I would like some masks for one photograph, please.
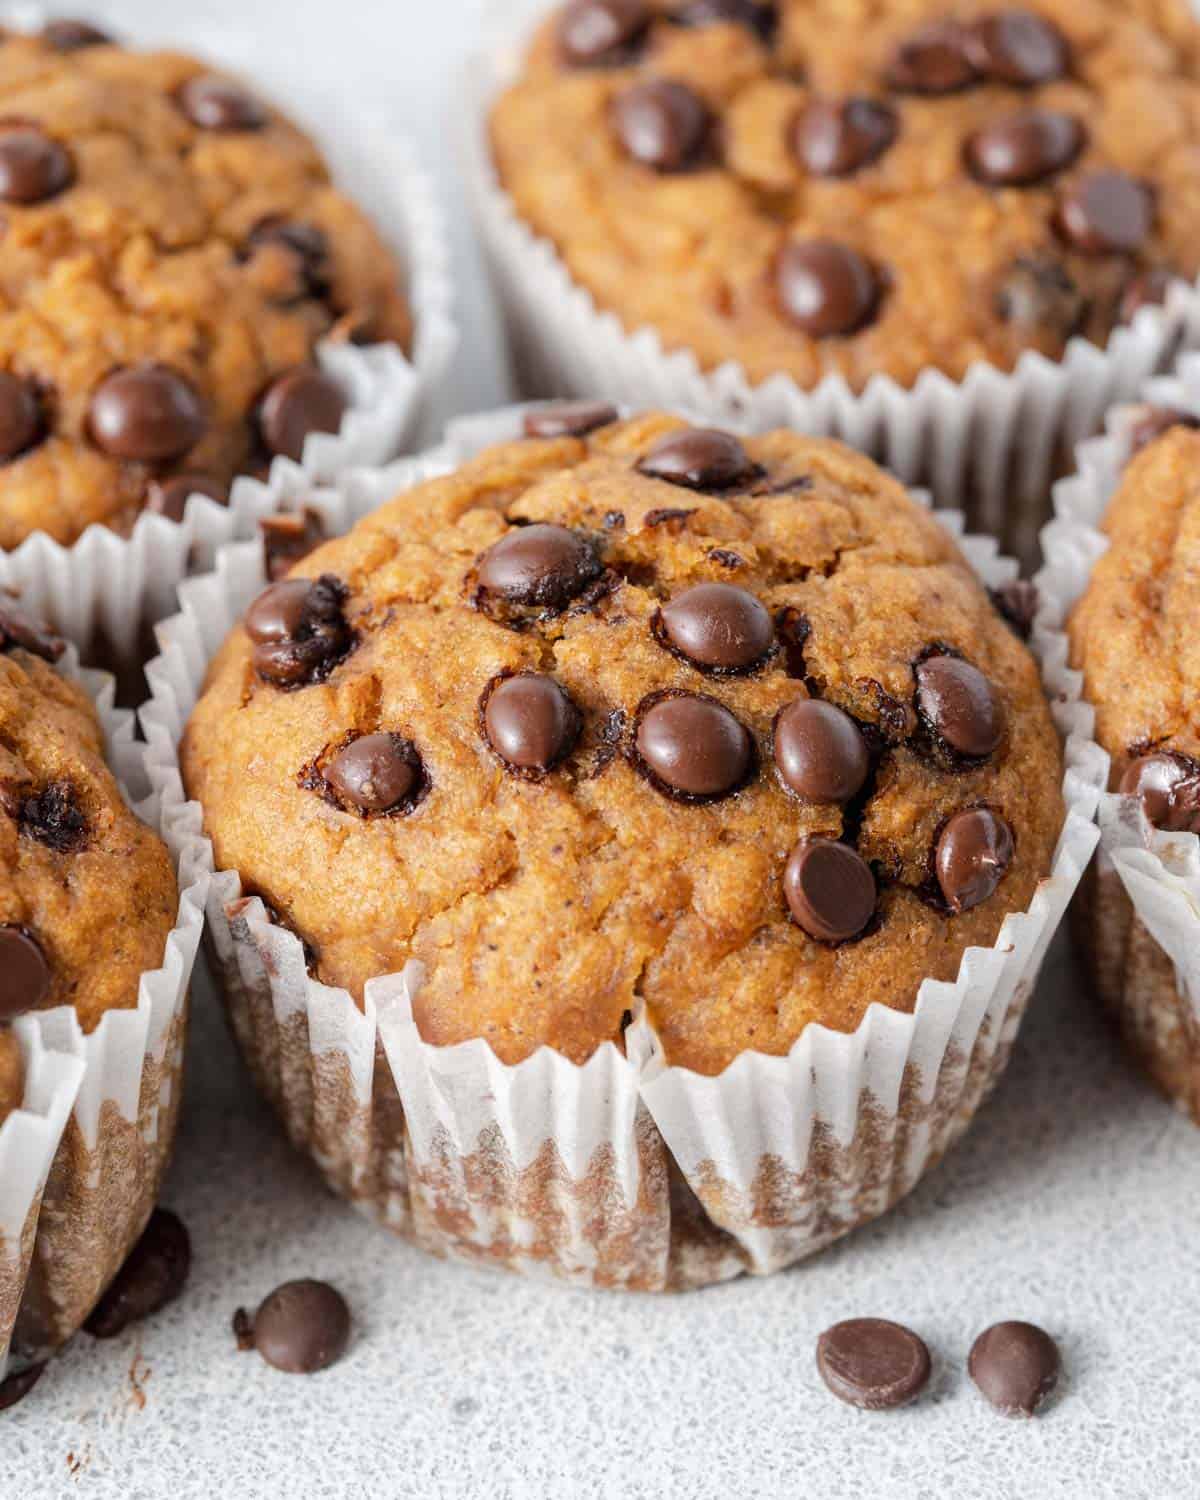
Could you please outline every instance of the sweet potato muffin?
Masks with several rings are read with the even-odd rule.
[[[1186,0],[1034,0],[1017,8],[990,0],[571,0],[538,29],[520,78],[493,107],[490,137],[499,177],[523,222],[555,245],[573,278],[631,330],[653,327],[669,350],[690,349],[705,370],[736,360],[755,384],[782,372],[806,388],[835,373],[857,390],[879,372],[909,386],[928,367],[959,380],[977,360],[1009,370],[1027,349],[1058,359],[1074,334],[1105,344],[1114,326],[1200,269],[1200,82],[1200,29]]]
[[[180,750],[186,792],[200,802],[218,868],[235,870],[308,945],[314,976],[361,999],[367,981],[418,959],[427,973],[414,1002],[421,1035],[438,1045],[481,1036],[509,1063],[546,1044],[581,1062],[645,1006],[672,1062],[714,1074],[744,1050],[785,1053],[811,1021],[853,1030],[872,1001],[910,1010],[924,978],[952,979],[968,946],[993,943],[1006,913],[1026,907],[1049,866],[1063,817],[1060,752],[1031,657],[939,524],[874,464],[836,444],[780,431],[747,441],[655,414],[620,423],[609,408],[533,412],[526,439],[487,451],[452,474],[403,494],[267,588],[217,654]]]
[[[69,544],[95,521],[125,532],[147,507],[178,519],[188,494],[198,490],[222,500],[232,477],[281,453],[298,458],[307,432],[337,430],[346,404],[340,389],[312,365],[314,345],[326,337],[407,341],[410,329],[399,269],[366,216],[333,188],[322,156],[303,134],[254,93],[182,55],[138,53],[101,42],[83,45],[57,28],[41,36],[5,35],[0,40],[0,419],[0,548],[11,549],[36,530]]]

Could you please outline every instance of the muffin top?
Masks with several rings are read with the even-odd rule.
[[[36,530],[69,544],[93,521],[126,531],[146,507],[177,519],[195,489],[222,500],[235,473],[257,468],[279,452],[298,458],[306,432],[339,427],[345,398],[311,363],[315,342],[327,337],[407,341],[410,329],[399,270],[366,216],[332,187],[326,165],[310,141],[259,97],[186,56],[130,52],[109,44],[82,45],[52,28],[47,36],[0,36],[0,417],[0,548],[11,549]]]
[[[63,648],[17,607],[11,596],[0,594],[0,1119],[21,1100],[21,1069],[10,1022],[31,1010],[73,1005],[84,1031],[94,1030],[109,1009],[136,1007],[141,974],[160,966],[178,906],[177,885],[165,845],[130,811],[104,758],[103,734],[94,707],[80,687],[58,675],[52,664]]]
[[[631,330],[651,325],[669,349],[690,348],[706,369],[737,360],[754,383],[783,372],[806,388],[837,372],[857,389],[881,372],[908,386],[929,366],[958,379],[980,359],[1007,369],[1028,349],[1057,359],[1076,333],[1103,344],[1116,324],[1164,297],[1172,276],[1194,278],[1200,267],[1200,81],[1200,30],[1185,0],[1036,0],[1017,8],[979,0],[573,0],[538,30],[520,80],[495,104],[490,131],[499,175],[523,220],[554,243],[574,278]]]
[[[1096,709],[1095,737],[1113,758],[1111,788],[1140,796],[1150,822],[1165,830],[1200,832],[1200,723],[1196,713],[1200,690],[1200,649],[1194,625],[1200,581],[1200,432],[1195,430],[1196,418],[1160,411],[1148,411],[1134,433],[1136,449],[1102,525],[1112,545],[1095,567],[1086,591],[1068,622],[1072,664],[1084,674],[1084,696]]]
[[[746,441],[656,414],[618,423],[613,411],[575,406],[532,413],[527,438],[487,451],[452,474],[409,491],[313,554],[257,599],[217,655],[181,748],[185,786],[200,801],[219,867],[234,869],[309,946],[314,975],[361,998],[366,981],[419,959],[428,974],[414,1001],[418,1028],[434,1044],[482,1036],[510,1063],[546,1043],[578,1062],[621,1031],[643,1002],[672,1062],[715,1073],[743,1050],[785,1053],[810,1021],[852,1030],[873,1001],[911,1010],[924,977],[953,978],[967,946],[992,943],[1007,911],[1025,907],[1048,868],[1062,818],[1060,753],[1032,660],[940,525],[874,464],[836,444],[781,431]]]

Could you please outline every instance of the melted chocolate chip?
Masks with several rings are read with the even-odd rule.
[[[1163,306],[1166,302],[1172,285],[1179,279],[1178,273],[1161,265],[1130,276],[1122,293],[1118,311],[1118,321],[1123,324],[1131,323],[1144,307]]]
[[[304,1279],[285,1283],[270,1294],[259,1307],[253,1322],[254,1346],[265,1361],[277,1369],[290,1373],[313,1373],[334,1364],[346,1350],[350,1333],[350,1315],[345,1299],[331,1286],[318,1280]]]
[[[929,1383],[932,1367],[929,1351],[923,1340],[911,1330],[892,1321],[864,1317],[839,1323],[822,1334],[818,1342],[817,1365],[822,1379],[836,1397],[860,1409],[874,1411],[897,1408],[915,1399]]]
[[[816,338],[850,335],[874,320],[883,294],[880,280],[870,263],[849,246],[827,239],[788,242],[777,257],[774,280],[783,312],[800,329]]]
[[[218,75],[209,73],[195,76],[182,85],[177,94],[178,101],[184,113],[193,124],[202,129],[223,132],[246,132],[261,129],[267,122],[267,112],[259,100],[239,85]]]
[[[539,407],[526,413],[523,420],[524,436],[534,439],[582,438],[602,427],[612,424],[620,418],[617,408],[610,403],[595,401],[573,401]]]
[[[1145,184],[1123,173],[1112,171],[1099,171],[1081,177],[1065,190],[1059,203],[1058,226],[1062,234],[1076,251],[1088,255],[1134,254],[1145,245],[1153,229],[1155,210],[1152,192]]]
[[[525,672],[495,680],[486,691],[481,706],[484,731],[489,745],[509,768],[526,773],[545,773],[561,762],[574,749],[583,722],[579,711],[568,695],[552,677],[532,672]]]
[[[991,755],[1001,742],[1004,730],[1003,707],[992,684],[986,676],[970,663],[950,655],[931,655],[918,665],[916,706],[922,719],[937,738],[955,754],[974,761]]]
[[[1088,315],[1088,302],[1066,268],[1058,261],[1038,256],[1019,258],[1005,273],[997,289],[995,301],[997,315],[1004,321],[1029,334],[1046,333],[1056,342],[1064,345],[1080,331]]]
[[[651,10],[644,0],[574,0],[563,12],[558,24],[557,36],[560,53],[568,64],[581,67],[616,66],[626,62],[647,31],[651,21]]]
[[[138,1241],[84,1325],[89,1334],[102,1339],[116,1337],[130,1325],[148,1318],[179,1296],[187,1282],[191,1261],[190,1237],[182,1221],[168,1209],[156,1208]]]
[[[1058,1347],[1050,1335],[1035,1325],[1020,1321],[1007,1321],[992,1326],[979,1335],[971,1349],[968,1362],[969,1375],[987,1401],[1001,1414],[1010,1417],[1031,1418],[1057,1386],[1061,1367]]]
[[[703,153],[711,132],[712,116],[705,101],[687,86],[675,80],[651,79],[634,85],[618,95],[613,104],[614,123],[619,138],[626,152],[633,160],[662,173],[679,172],[693,166]]]
[[[966,161],[972,174],[985,183],[1002,186],[1028,186],[1042,181],[1068,167],[1079,155],[1086,144],[1087,132],[1075,116],[1056,111],[1030,110],[991,122],[969,138],[965,150]]]
[[[656,619],[660,639],[685,659],[702,668],[716,672],[745,672],[761,664],[774,646],[774,629],[771,615],[754,595],[734,585],[712,582],[693,586],[666,603]]]
[[[483,554],[476,565],[476,602],[488,612],[499,603],[560,613],[602,575],[603,567],[593,545],[583,533],[557,525],[542,523],[513,529]]]
[[[852,718],[835,705],[816,699],[801,699],[784,708],[776,719],[774,733],[774,756],[782,781],[805,802],[846,804],[860,792],[870,771],[870,757],[860,729]]]
[[[1139,798],[1148,821],[1157,828],[1172,832],[1200,832],[1200,762],[1176,752],[1158,752],[1137,758],[1128,765],[1119,784],[1121,794]]]
[[[30,205],[49,200],[66,190],[74,181],[74,171],[70,157],[63,147],[35,126],[11,125],[0,130],[0,200],[11,204]]]
[[[899,132],[899,116],[891,106],[871,98],[853,97],[842,100],[816,100],[800,113],[792,130],[792,148],[797,158],[811,174],[823,177],[842,177],[850,175],[881,157],[896,140]]]
[[[673,19],[680,24],[693,27],[701,27],[714,24],[739,24],[751,31],[764,43],[770,40],[778,25],[778,15],[774,0],[690,0],[674,13]]]
[[[161,515],[170,520],[180,523],[184,518],[188,499],[194,494],[204,495],[220,505],[228,505],[228,486],[216,479],[198,472],[186,472],[163,479],[155,479],[147,486],[145,508],[150,513]]]
[[[54,50],[63,53],[73,52],[97,46],[114,44],[113,37],[88,21],[77,19],[62,18],[49,21],[44,25],[40,33],[42,41]]]
[[[1020,88],[1034,87],[1066,77],[1070,63],[1070,54],[1066,38],[1051,21],[1028,10],[1014,8],[983,18],[968,28],[965,39],[967,55],[979,72],[992,81]]]
[[[44,420],[38,393],[29,381],[7,372],[0,372],[0,463],[10,462],[37,444],[44,435]]]
[[[970,55],[971,45],[966,28],[953,21],[940,21],[920,28],[898,48],[887,70],[887,81],[897,92],[936,96],[957,92],[979,81],[979,72]]]
[[[729,795],[745,784],[754,767],[754,743],[748,731],[726,707],[710,697],[681,693],[659,693],[646,700],[638,710],[635,745],[639,766],[660,792],[688,802],[709,802]]]
[[[31,1365],[22,1370],[7,1376],[4,1380],[0,1381],[0,1411],[6,1410],[17,1404],[32,1390],[45,1370],[45,1362]]]
[[[776,632],[784,650],[787,674],[791,679],[804,680],[807,676],[807,666],[804,653],[806,644],[811,634],[811,623],[799,610],[788,607],[778,613],[776,620]]]
[[[868,927],[875,913],[877,898],[875,878],[869,866],[853,848],[825,837],[804,838],[797,844],[786,865],[783,881],[784,894],[793,919],[811,937],[822,942],[836,944],[855,939]]]
[[[0,653],[15,649],[22,649],[49,662],[56,662],[65,652],[65,642],[50,632],[39,622],[19,607],[14,597],[0,590]]]
[[[355,638],[343,615],[348,592],[342,582],[328,573],[317,579],[290,579],[271,585],[250,605],[243,624],[254,646],[251,660],[261,679],[288,690],[323,680],[353,647]]]
[[[1132,456],[1140,452],[1170,431],[1180,428],[1192,430],[1200,429],[1200,419],[1195,414],[1174,408],[1148,407],[1130,430],[1130,452]]]
[[[267,452],[301,462],[305,440],[312,433],[335,433],[339,431],[348,406],[347,398],[336,380],[316,367],[307,365],[297,367],[278,377],[264,393],[258,409],[258,429]]]
[[[699,492],[721,493],[749,483],[763,472],[750,458],[740,440],[729,433],[709,428],[684,428],[669,433],[657,441],[635,467],[640,474]]]
[[[70,781],[60,780],[50,784],[40,791],[20,798],[17,814],[19,833],[59,853],[66,854],[78,851],[86,843],[87,823]]]
[[[989,590],[989,596],[998,612],[1021,639],[1026,640],[1030,638],[1040,603],[1039,593],[1035,585],[1025,580],[1015,579],[999,588]]]
[[[326,538],[324,523],[319,513],[307,507],[300,512],[282,513],[260,519],[259,526],[263,541],[264,563],[267,578],[273,582],[280,580],[298,563],[314,551]]]
[[[148,463],[168,463],[181,458],[204,437],[209,422],[205,405],[195,388],[182,374],[162,363],[146,362],[115,371],[103,380],[92,395],[89,410],[89,429],[93,442],[107,454],[120,459]]]
[[[1011,865],[1014,849],[1012,833],[1007,823],[990,810],[982,807],[959,812],[948,820],[938,838],[935,855],[935,870],[940,891],[951,913],[961,914],[981,904],[993,895]]]
[[[257,224],[248,236],[246,244],[249,254],[263,247],[280,247],[293,257],[297,265],[303,293],[309,297],[320,299],[328,296],[330,288],[330,260],[328,236],[318,225],[270,216]]]
[[[50,992],[51,975],[49,962],[36,938],[22,927],[4,924],[0,929],[0,1022],[6,1022],[40,1006]]]
[[[351,741],[325,766],[324,775],[326,785],[343,809],[369,817],[411,810],[424,790],[425,778],[422,760],[415,746],[398,734],[382,732],[362,736]]]

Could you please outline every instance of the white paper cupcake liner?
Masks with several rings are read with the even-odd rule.
[[[1149,380],[1142,389],[1143,403],[1114,409],[1107,418],[1106,434],[1079,446],[1076,473],[1055,486],[1055,518],[1042,533],[1046,563],[1037,578],[1047,629],[1056,640],[1047,676],[1055,689],[1074,698],[1078,739],[1103,775],[1104,794],[1099,798],[1100,854],[1081,914],[1081,932],[1102,997],[1116,1014],[1130,1042],[1167,1090],[1200,1121],[1200,838],[1193,834],[1160,832],[1149,824],[1137,799],[1108,792],[1110,757],[1093,739],[1094,713],[1081,698],[1082,678],[1069,668],[1065,637],[1059,635],[1109,542],[1099,528],[1131,454],[1131,431],[1148,405],[1178,409],[1200,417],[1200,354],[1184,354],[1171,375]]]
[[[502,1064],[482,1039],[442,1048],[423,1042],[413,1019],[412,998],[423,979],[420,964],[369,982],[361,1011],[347,993],[311,979],[301,939],[273,922],[260,899],[244,895],[236,872],[216,872],[199,805],[185,799],[177,749],[213,653],[265,582],[260,549],[243,544],[221,549],[215,571],[181,586],[182,612],[158,627],[162,654],[147,668],[153,696],[142,710],[147,774],[158,795],[163,829],[196,867],[214,871],[208,910],[211,952],[238,1041],[295,1143],[314,1157],[333,1186],[380,1221],[432,1251],[589,1285],[661,1290],[770,1271],[803,1257],[891,1206],[956,1139],[1003,1066],[1048,944],[1095,846],[1094,808],[1100,782],[1071,746],[1065,786],[1068,814],[1052,867],[1027,912],[1010,915],[992,949],[968,951],[956,983],[924,983],[912,1016],[875,1006],[850,1036],[811,1026],[786,1058],[746,1054],[716,1079],[667,1065],[645,1019],[634,1019],[624,1050],[607,1043],[582,1067],[544,1048],[516,1066]],[[379,474],[353,476],[328,501],[345,526],[386,499],[519,431],[522,408],[454,423],[440,449]],[[1017,570],[988,539],[963,538],[960,517],[942,517],[989,585],[1010,581]]]
[[[964,510],[972,529],[998,536],[1007,551],[1027,561],[1035,557],[1038,531],[1048,517],[1051,486],[1059,464],[1080,440],[1098,431],[1109,406],[1132,399],[1145,378],[1162,368],[1179,348],[1200,346],[1200,286],[1175,285],[1164,308],[1142,308],[1130,326],[1115,330],[1105,350],[1082,338],[1072,340],[1059,363],[1029,351],[1010,372],[980,361],[958,382],[930,368],[909,389],[880,374],[857,393],[838,375],[806,390],[783,374],[755,386],[736,361],[706,371],[688,350],[668,351],[654,328],[627,329],[616,314],[600,309],[587,289],[575,282],[553,245],[523,221],[497,179],[488,138],[488,120],[494,98],[518,77],[533,28],[552,8],[548,0],[489,0],[478,50],[466,70],[461,134],[465,176],[491,270],[508,322],[520,385],[527,396],[601,396],[643,407],[693,410],[721,423],[745,424],[758,431],[781,427],[842,439],[886,465],[905,482],[929,485],[941,505]]]
[[[26,1066],[23,1105],[0,1124],[0,1377],[44,1358],[79,1328],[141,1232],[155,1202],[173,1142],[179,1108],[189,981],[201,933],[208,875],[193,868],[190,852],[176,842],[171,847],[181,886],[178,918],[166,942],[162,966],[142,975],[136,1008],[108,1012],[94,1031],[85,1035],[71,1006],[27,1014],[13,1022]],[[79,670],[74,650],[59,665],[64,674],[80,681],[96,706],[105,731],[109,762],[136,812],[152,827],[159,822],[158,800],[146,781],[132,714],[113,708],[113,680],[104,674]]]

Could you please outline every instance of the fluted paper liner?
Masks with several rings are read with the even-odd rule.
[[[521,384],[528,396],[601,396],[645,407],[695,410],[715,422],[748,424],[757,431],[786,426],[811,434],[838,437],[883,462],[906,482],[928,484],[941,504],[965,510],[972,529],[996,535],[1008,551],[1027,560],[1035,555],[1038,530],[1048,516],[1051,487],[1058,465],[1077,442],[1099,430],[1107,407],[1132,399],[1143,381],[1167,362],[1179,347],[1200,345],[1200,286],[1176,285],[1163,308],[1142,308],[1131,325],[1115,330],[1106,349],[1076,337],[1058,363],[1030,350],[1010,372],[980,361],[959,382],[930,367],[910,389],[881,374],[856,393],[842,376],[831,376],[808,390],[782,374],[754,386],[736,361],[706,371],[689,350],[667,350],[655,328],[628,330],[614,313],[600,309],[587,289],[574,280],[555,248],[522,220],[494,172],[487,123],[493,99],[518,77],[533,28],[552,8],[550,0],[489,0],[477,52],[466,70],[461,131],[465,175],[493,279],[505,309]]]
[[[1200,1122],[1200,838],[1193,834],[1160,832],[1149,824],[1137,799],[1108,792],[1110,758],[1093,739],[1094,714],[1084,701],[1076,702],[1078,735],[1099,774],[1100,854],[1079,905],[1078,928],[1101,997],[1116,1016],[1127,1040],[1163,1088]],[[1038,578],[1048,630],[1061,630],[1109,542],[1099,528],[1131,453],[1131,430],[1146,409],[1140,404],[1115,409],[1108,417],[1106,434],[1079,447],[1077,472],[1055,487],[1055,518],[1042,533],[1046,563]],[[1143,389],[1144,403],[1184,410],[1200,417],[1200,354],[1183,355],[1173,374],[1149,381]],[[1065,638],[1058,636],[1047,677],[1056,689],[1080,701],[1082,681],[1069,667]]]
[[[1069,811],[1053,865],[1027,912],[1010,915],[993,949],[968,951],[956,983],[924,983],[913,1016],[875,1006],[851,1036],[810,1026],[786,1058],[746,1054],[715,1079],[665,1064],[646,1020],[636,1017],[621,1048],[607,1043],[582,1067],[544,1048],[519,1065],[503,1065],[482,1039],[442,1048],[422,1041],[411,1008],[424,971],[416,964],[368,983],[361,1011],[346,992],[312,980],[300,938],[277,925],[230,871],[214,874],[208,909],[211,952],[239,1045],[294,1142],[316,1159],[330,1183],[371,1215],[435,1253],[554,1275],[578,1284],[658,1290],[698,1285],[746,1272],[765,1273],[803,1257],[890,1207],[957,1138],[1004,1065],[1045,951],[1095,845],[1095,784],[1072,767],[1065,782]],[[153,696],[142,712],[148,776],[159,795],[164,829],[198,867],[214,868],[199,806],[184,797],[177,748],[213,653],[264,583],[260,549],[243,544],[221,549],[214,573],[182,585],[183,612],[158,627],[162,654],[147,669]],[[440,449],[381,473],[355,475],[327,497],[326,513],[346,527],[382,501],[520,430],[521,408],[454,423]],[[962,545],[988,583],[1008,582],[1016,571],[989,540],[966,538]],[[961,538],[961,517],[946,515],[945,525]]]

